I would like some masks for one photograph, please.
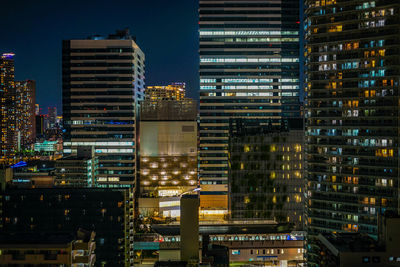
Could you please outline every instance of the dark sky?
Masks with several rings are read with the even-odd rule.
[[[146,55],[146,85],[160,84],[175,81],[187,82],[187,96],[197,98],[198,78],[197,0],[50,0],[13,0],[11,1],[2,1],[1,7],[0,46],[0,53],[7,52],[12,52],[16,53],[15,64],[16,80],[32,79],[37,81],[37,101],[43,109],[43,113],[47,113],[47,107],[56,105],[60,110],[61,106],[61,40],[66,39],[85,38],[90,35],[106,35],[113,32],[117,29],[130,28],[131,34],[136,36],[138,44]]]

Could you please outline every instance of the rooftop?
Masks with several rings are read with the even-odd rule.
[[[319,234],[318,238],[334,255],[338,255],[339,253],[348,252],[364,252],[377,251],[381,251],[384,249],[379,246],[377,241],[365,234],[355,233],[332,233],[330,234]]]
[[[20,245],[33,244],[37,245],[44,244],[67,244],[75,240],[75,235],[71,233],[67,232],[51,232],[47,233],[41,232],[43,233],[29,232],[20,232],[16,233],[0,233],[0,245]]]
[[[293,226],[289,224],[240,224],[219,224],[199,225],[199,233],[202,234],[262,234],[285,233],[289,233],[293,230]],[[152,225],[152,229],[157,233],[163,235],[180,235],[180,225]]]

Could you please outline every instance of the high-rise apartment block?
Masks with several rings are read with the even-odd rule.
[[[63,121],[65,130],[64,141],[64,153],[76,153],[77,146],[94,146],[96,155],[99,160],[99,172],[97,181],[105,186],[132,186],[136,179],[137,141],[137,119],[139,105],[138,101],[143,99],[144,83],[145,56],[127,29],[105,37],[96,36],[80,40],[63,40]]]
[[[28,148],[34,143],[36,134],[35,127],[35,89],[36,91],[35,81],[30,80],[19,82],[15,82],[14,77],[15,76],[14,59],[15,54],[11,53],[6,53],[1,56],[0,65],[0,119],[1,123],[0,131],[1,135],[0,150],[0,161],[7,163],[12,163],[16,160],[15,157],[16,153]]]
[[[290,117],[300,117],[299,100],[299,0],[254,0],[250,1],[234,0],[200,0],[199,18],[200,54],[200,160],[199,174],[202,189],[201,206],[205,197],[218,197],[222,200],[213,208],[218,209],[227,209],[228,145],[229,119],[234,118],[260,119],[264,123],[281,124],[282,119]]]
[[[36,135],[35,110],[36,86],[36,82],[32,80],[28,80],[24,81],[19,81],[15,82],[16,100],[16,123],[18,131],[17,141],[18,141],[20,149],[26,149],[35,142]]]
[[[1,135],[1,140],[0,144],[1,150],[1,160],[5,162],[10,161],[13,157],[17,148],[16,146],[15,137],[16,128],[15,119],[15,98],[14,65],[14,58],[15,54],[11,53],[6,53],[1,55],[0,68],[0,106],[1,112],[0,116],[1,123],[0,127]]]
[[[378,218],[387,211],[399,211],[399,131],[400,35],[400,2],[396,0],[366,1],[317,1],[305,0],[306,32],[306,95],[307,137],[306,152],[307,156],[308,216],[307,224],[310,238],[322,232],[360,232],[376,236],[378,232]]]
[[[145,92],[145,99],[150,100],[156,101],[157,100],[181,100],[185,99],[186,86],[185,83],[174,83],[164,86],[147,86]]]

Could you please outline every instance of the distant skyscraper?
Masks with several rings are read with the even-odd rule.
[[[57,108],[55,107],[48,107],[48,125],[49,123],[48,127],[52,128],[53,127],[56,125],[57,115]]]
[[[307,223],[310,238],[322,232],[360,232],[378,236],[378,222],[380,215],[387,211],[399,212],[399,131],[400,37],[400,1],[383,0],[381,1],[305,1],[306,9],[306,94],[307,138],[306,151],[307,155],[308,213]]]
[[[183,100],[185,97],[185,83],[174,83],[164,86],[147,86],[145,92],[145,99],[154,100]]]
[[[40,108],[39,104],[35,104],[35,115],[40,115]]]
[[[143,99],[144,83],[145,56],[127,29],[105,37],[94,36],[87,39],[63,41],[63,123],[66,131],[64,137],[64,153],[75,153],[78,146],[94,146],[96,155],[99,160],[99,167],[98,182],[104,186],[133,186],[136,178],[137,138],[137,131],[138,101]]]
[[[0,151],[1,155],[0,159],[5,162],[12,161],[13,158],[17,149],[16,136],[15,106],[16,102],[15,100],[14,63],[14,58],[15,54],[11,53],[2,54],[0,64],[0,105],[1,110],[0,117],[1,123],[0,128],[1,134]]]
[[[15,82],[16,100],[16,120],[18,139],[18,145],[20,149],[26,149],[35,142],[36,133],[35,112],[36,85],[36,82],[31,80],[27,80],[25,81]]]
[[[236,0],[232,1],[218,0],[200,0],[200,31],[200,155],[201,207],[208,209],[227,209],[228,144],[229,118],[241,118],[258,119],[266,123],[270,122],[274,125],[280,125],[283,118],[300,117],[299,100],[299,0],[256,0],[250,1]],[[220,202],[212,201],[219,198]],[[209,202],[213,205],[207,207]]]

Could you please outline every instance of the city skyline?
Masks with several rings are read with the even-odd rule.
[[[123,266],[127,267],[262,266],[342,267],[365,266],[377,267],[400,266],[400,98],[400,0],[234,0],[120,1],[111,3],[100,0],[31,3],[17,0],[3,5],[0,57],[0,266],[77,266],[94,267]],[[54,244],[47,239],[58,232]]]
[[[197,0],[176,0],[174,6],[160,0],[152,1],[123,1],[123,8],[119,5],[109,6],[106,1],[84,1],[86,2],[70,1],[62,4],[43,1],[34,4],[26,1],[6,2],[3,6],[4,10],[12,10],[16,12],[6,12],[2,18],[2,26],[0,32],[1,53],[15,52],[15,80],[35,80],[37,84],[37,101],[42,109],[46,111],[49,106],[56,106],[61,114],[61,52],[62,40],[85,38],[90,35],[106,35],[118,29],[129,28],[132,35],[137,38],[139,47],[143,47],[144,53],[149,55],[146,59],[146,85],[162,85],[169,82],[186,82],[187,96],[198,99],[198,61]],[[90,9],[97,12],[86,12]],[[111,20],[103,20],[107,16]]]

